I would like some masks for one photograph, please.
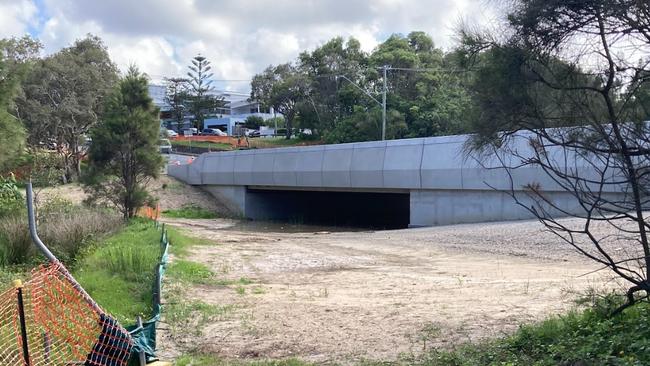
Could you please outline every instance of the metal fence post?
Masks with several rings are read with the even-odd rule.
[[[140,366],[146,366],[146,356],[144,350],[140,350],[139,353],[139,360]],[[137,326],[138,328],[142,328],[143,326],[143,324],[141,316],[138,315],[137,318]]]
[[[14,286],[17,291],[18,309],[20,325],[21,329],[21,335],[23,354],[25,365],[30,366],[31,364],[29,354],[29,350],[25,317],[23,297],[23,293],[22,291],[23,285],[21,280],[14,281]]]

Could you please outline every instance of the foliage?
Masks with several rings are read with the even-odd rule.
[[[407,358],[404,363],[423,366],[450,365],[464,366],[477,365],[519,365],[523,366],[534,365],[645,365],[650,363],[650,355],[647,351],[650,346],[650,331],[645,325],[650,319],[650,305],[645,303],[634,308],[629,309],[619,316],[613,317],[608,316],[612,309],[611,304],[603,305],[599,304],[582,312],[573,311],[566,315],[553,317],[537,324],[521,326],[519,330],[511,336],[493,341],[487,341],[483,343],[463,345],[452,351],[435,350],[421,357]]]
[[[24,199],[18,187],[15,177],[11,175],[6,178],[0,177],[0,218],[12,215],[17,212],[21,212],[21,210],[24,205]]]
[[[168,272],[170,277],[179,281],[190,284],[210,284],[214,274],[206,265],[190,261],[180,259],[176,259],[170,264]]]
[[[0,174],[13,167],[15,160],[22,152],[25,141],[25,130],[14,112],[14,98],[19,92],[21,83],[32,64],[35,57],[41,47],[40,43],[26,36],[20,39],[14,38],[0,40]]]
[[[43,146],[54,147],[64,160],[65,176],[67,180],[80,176],[83,141],[92,127],[102,118],[104,102],[118,79],[117,69],[108,56],[108,51],[100,38],[90,35],[85,38],[77,41],[71,46],[63,49],[41,60],[35,64],[22,86],[23,93],[16,100],[16,112],[29,131],[29,143],[35,147]]]
[[[470,98],[467,89],[469,83],[467,73],[454,71],[460,66],[454,53],[444,54],[442,50],[435,48],[432,39],[424,32],[412,32],[406,36],[395,34],[382,43],[370,54],[363,52],[358,41],[352,37],[346,41],[339,36],[310,52],[301,53],[295,66],[288,64],[272,66],[253,78],[251,98],[257,99],[281,112],[279,101],[290,100],[290,117],[302,128],[310,128],[313,136],[323,136],[329,143],[374,140],[381,138],[381,107],[377,102],[381,97],[383,77],[378,70],[385,65],[389,66],[387,77],[387,138],[420,137],[464,133],[470,131]],[[374,100],[366,94],[364,90],[373,95]]]
[[[167,217],[176,218],[199,219],[210,219],[217,218],[217,215],[212,211],[206,209],[199,206],[193,205],[187,205],[177,209],[169,209],[163,211],[163,216]]]
[[[179,129],[183,124],[185,116],[188,109],[189,91],[189,84],[190,80],[186,78],[165,78],[165,95],[164,100],[166,104],[170,106],[172,117]]]
[[[216,97],[209,93],[214,89],[210,86],[212,82],[211,78],[212,76],[210,63],[204,56],[198,55],[191,60],[191,63],[188,67],[190,71],[186,74],[189,78],[189,98],[190,110],[194,117],[194,127],[200,130],[203,128],[203,124],[206,114],[216,111],[217,108],[222,107],[224,103],[222,98]]]
[[[92,130],[92,141],[89,157],[89,171],[86,188],[91,195],[90,202],[108,202],[117,207],[126,219],[133,217],[138,209],[151,200],[144,186],[149,179],[157,177],[163,164],[163,160],[158,151],[158,136],[159,128],[158,111],[148,94],[147,80],[134,66],[128,72],[106,103],[106,112],[103,121]]]
[[[259,116],[253,115],[251,115],[246,118],[244,122],[244,126],[245,128],[257,130],[261,126],[265,124],[265,122],[263,118]]]
[[[105,235],[112,232],[121,226],[119,217],[105,210],[100,210],[74,205],[68,201],[54,197],[43,203],[38,207],[39,235],[57,257],[67,265],[73,266],[78,256],[96,241]],[[33,265],[43,259],[37,251],[30,238],[26,216],[23,208],[19,214],[0,218],[0,267],[19,265]]]
[[[308,366],[313,364],[292,358],[277,360],[259,360],[253,361],[220,359],[219,357],[213,355],[201,354],[186,354],[178,358],[175,363],[176,366]]]
[[[536,217],[561,240],[628,283],[627,301],[617,312],[650,295],[650,241],[646,209],[649,196],[646,174],[650,168],[650,127],[646,94],[650,84],[650,32],[647,25],[650,3],[630,0],[549,1],[537,0],[517,0],[509,8],[507,37],[467,31],[463,33],[463,54],[477,71],[472,95],[477,107],[477,133],[474,147],[492,155],[505,168],[512,198]],[[578,200],[582,211],[568,211],[563,203],[549,199],[540,183],[515,180],[516,168],[544,169],[555,188]],[[609,225],[617,232],[603,237],[596,228],[597,223]],[[577,226],[558,220],[561,215],[579,218]]]
[[[160,255],[160,232],[156,229],[151,221],[142,219],[132,219],[128,224],[125,229],[96,245],[80,262],[73,274],[84,288],[102,307],[115,316],[123,324],[135,323],[136,316],[144,314],[145,318],[152,310],[152,285],[154,277],[154,270]]]
[[[263,105],[272,107],[284,116],[286,127],[286,139],[290,139],[292,134],[293,122],[297,115],[300,108],[300,104],[306,101],[309,91],[309,82],[305,75],[296,67],[291,64],[287,63],[276,66],[270,66],[262,73],[254,76],[251,85],[251,99],[260,101]]]

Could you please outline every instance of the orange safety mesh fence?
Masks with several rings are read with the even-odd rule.
[[[92,299],[86,298],[82,292],[78,290],[66,269],[59,263],[54,262],[46,266],[41,266],[33,270],[31,279],[24,284],[21,289],[11,288],[0,295],[0,365],[5,366],[85,365],[92,366],[123,366],[127,364],[133,345],[131,337],[128,332],[109,316],[91,304]],[[18,298],[19,291],[22,291],[27,339],[23,339],[21,332]],[[29,363],[25,362],[23,344],[26,340],[28,347]]]
[[[157,203],[156,207],[152,207],[146,206],[140,208],[137,212],[137,216],[148,218],[156,221],[160,219],[161,215],[161,211],[159,203],[158,205]]]

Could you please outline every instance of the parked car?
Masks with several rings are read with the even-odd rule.
[[[213,128],[206,128],[201,131],[202,136],[203,135],[210,136],[228,136],[228,134],[224,132],[219,129]]]
[[[170,137],[177,137],[178,135],[178,133],[170,129],[167,129],[167,135]]]
[[[197,128],[190,128],[183,130],[184,136],[186,133],[186,131],[190,132],[191,135],[199,135],[199,132]]]
[[[172,146],[169,140],[167,139],[160,139],[159,142],[159,147],[160,153],[171,154],[172,150]]]
[[[261,135],[260,131],[258,130],[250,130],[247,132],[247,136],[250,137],[260,137]]]

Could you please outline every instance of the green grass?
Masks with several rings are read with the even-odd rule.
[[[200,263],[179,259],[175,259],[169,266],[167,273],[168,273],[170,278],[189,284],[209,284],[213,282],[212,280],[214,275],[212,271],[205,265]]]
[[[312,364],[293,358],[281,360],[265,360],[255,361],[233,360],[225,360],[212,355],[192,354],[188,354],[180,357],[174,363],[175,366],[307,366]]]
[[[234,148],[231,144],[215,142],[203,141],[190,141],[185,141],[171,140],[172,146],[181,146],[205,148],[209,148],[213,150],[231,150]]]
[[[620,316],[610,317],[612,306],[598,306],[582,311],[574,311],[562,316],[554,316],[540,323],[523,326],[512,336],[482,343],[461,345],[452,351],[432,350],[423,357],[413,358],[405,358],[401,363],[425,366],[506,365],[535,365],[539,366],[564,365],[622,365],[631,366],[650,365],[650,329],[647,325],[650,320],[650,304],[644,303],[627,310]]]
[[[193,246],[199,246],[204,245],[211,246],[220,245],[212,240],[202,238],[198,238],[186,235],[181,231],[177,229],[170,226],[165,226],[168,232],[170,244],[170,252],[176,256],[180,257],[185,256],[188,252],[189,248]]]
[[[255,138],[249,139],[250,146],[256,148],[280,147],[287,146],[308,145],[321,144],[323,143],[319,141],[309,140],[305,140],[298,138],[293,138],[288,140],[283,137],[266,137],[264,138]]]
[[[219,217],[215,213],[211,211],[198,206],[192,205],[187,205],[177,209],[171,209],[163,211],[163,216],[171,218],[201,219],[211,219]]]
[[[198,328],[210,321],[224,318],[234,310],[234,305],[222,305],[224,306],[209,304],[199,300],[191,301],[187,301],[181,298],[172,298],[169,302],[165,309],[165,320],[174,325],[183,325],[190,322],[196,322],[195,327]]]
[[[80,260],[74,272],[75,277],[95,301],[112,314],[123,324],[133,324],[138,315],[142,315],[146,318],[152,314],[152,289],[154,277],[154,270],[160,254],[160,233],[149,220],[135,219],[128,224],[124,230],[100,242]]]

